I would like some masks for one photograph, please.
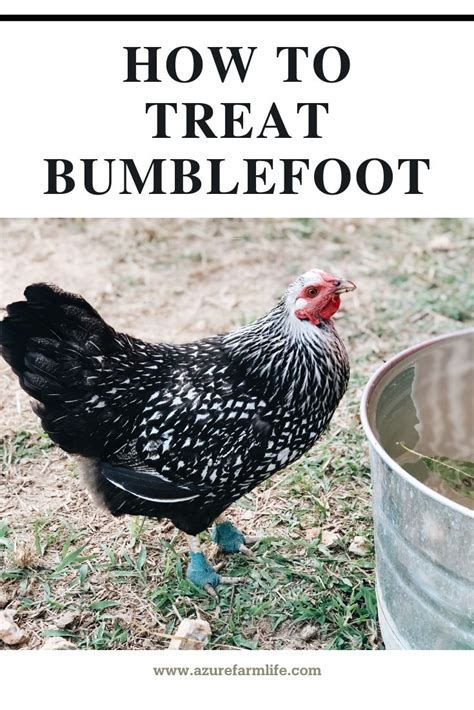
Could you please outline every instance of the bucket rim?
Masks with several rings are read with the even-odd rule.
[[[365,385],[361,400],[360,409],[361,422],[367,439],[380,458],[393,470],[411,485],[438,502],[469,518],[474,518],[474,511],[463,505],[445,497],[424,484],[409,473],[395,460],[387,453],[377,438],[369,421],[368,412],[372,397],[377,386],[395,366],[415,353],[428,348],[440,342],[462,336],[474,334],[474,327],[463,329],[434,337],[411,346],[397,353],[377,368]]]

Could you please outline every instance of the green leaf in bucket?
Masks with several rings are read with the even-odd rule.
[[[403,449],[422,459],[426,467],[433,473],[455,490],[470,498],[474,498],[474,463],[467,461],[461,461],[444,457],[434,457],[423,454],[406,446],[403,442],[398,442]]]

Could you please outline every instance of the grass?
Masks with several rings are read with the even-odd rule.
[[[261,528],[267,535],[255,550],[257,559],[254,563],[239,555],[228,558],[226,574],[248,576],[248,583],[236,588],[221,588],[219,606],[185,579],[186,554],[180,537],[165,539],[156,535],[156,523],[140,518],[129,518],[125,526],[119,522],[117,539],[98,546],[87,530],[72,527],[67,516],[40,517],[31,521],[30,535],[15,535],[5,521],[0,529],[0,543],[4,553],[3,581],[17,587],[15,599],[20,619],[35,621],[40,639],[52,635],[67,637],[80,648],[109,649],[126,646],[130,640],[127,622],[130,598],[146,607],[155,643],[165,645],[182,617],[195,615],[196,609],[212,623],[214,648],[258,648],[290,646],[336,648],[361,648],[377,646],[372,556],[356,559],[346,551],[355,534],[369,534],[370,512],[366,504],[369,488],[369,473],[365,461],[360,430],[336,431],[327,436],[315,452],[261,488],[256,495],[242,501],[237,513],[250,521],[241,523],[250,529],[253,516],[262,515]],[[43,437],[17,435],[8,445],[8,460],[17,463],[44,454]],[[75,630],[54,628],[54,616],[66,610],[76,612],[81,621]],[[318,631],[309,644],[299,639],[296,633],[311,624]],[[328,547],[322,539],[327,528],[336,533]],[[23,547],[14,540],[21,536]],[[354,455],[347,457],[347,446]]]
[[[103,299],[106,318],[137,334],[153,331],[158,305],[145,299],[158,274],[163,304],[172,292],[173,309],[159,311],[164,332],[181,341],[248,321],[267,307],[290,275],[306,270],[309,264],[334,264],[341,275],[355,280],[360,288],[348,300],[338,324],[351,353],[352,373],[350,388],[326,435],[307,456],[254,491],[231,510],[231,518],[244,532],[265,536],[256,549],[256,561],[237,555],[225,557],[225,574],[248,577],[240,587],[221,587],[220,605],[186,580],[186,547],[182,536],[166,524],[138,518],[111,519],[92,505],[79,486],[75,463],[40,433],[36,420],[15,404],[17,385],[5,370],[8,416],[1,421],[0,478],[6,503],[0,515],[1,596],[16,612],[16,622],[29,634],[28,648],[40,647],[47,636],[63,636],[82,649],[165,648],[183,616],[207,618],[212,630],[210,649],[247,648],[369,649],[382,647],[376,617],[370,485],[367,451],[358,416],[360,396],[367,378],[381,362],[405,346],[437,334],[464,327],[472,321],[469,262],[473,223],[466,220],[298,220],[135,221],[110,223],[111,243],[105,242],[103,255],[97,234],[104,228],[100,220],[40,222],[38,229],[56,227],[60,235],[83,240],[77,258],[94,248],[105,273],[114,273],[110,290],[92,299],[95,304]],[[240,276],[227,289],[230,264],[237,265]],[[207,534],[202,535],[206,552],[213,551]],[[189,292],[193,292],[193,308],[188,315]],[[140,320],[127,327],[129,313]],[[263,260],[273,258],[270,275]],[[60,236],[51,244],[61,250]],[[142,304],[140,313],[133,310],[137,301]],[[75,275],[66,273],[63,282]]]
[[[107,649],[120,648],[134,642],[127,627],[130,602],[146,609],[151,629],[145,624],[143,631],[154,639],[154,645],[165,645],[182,617],[195,615],[196,609],[212,623],[214,648],[320,647],[329,648],[378,648],[373,581],[374,564],[370,548],[366,559],[355,557],[346,550],[356,534],[370,535],[369,478],[360,430],[336,430],[309,456],[259,489],[257,495],[243,500],[236,517],[262,515],[261,528],[267,535],[256,549],[257,561],[250,561],[239,555],[227,558],[226,574],[247,576],[249,581],[238,588],[221,588],[219,614],[214,602],[185,579],[186,554],[180,537],[165,539],[156,535],[156,523],[131,517],[113,542],[98,545],[90,539],[89,530],[72,528],[67,516],[40,517],[31,522],[31,541],[27,550],[16,545],[15,536],[5,521],[0,528],[0,543],[5,557],[1,577],[5,583],[16,586],[17,615],[26,623],[35,623],[40,640],[52,635],[68,638],[80,648]],[[10,460],[17,462],[43,452],[42,446],[32,446],[39,439],[18,436]],[[74,630],[54,628],[54,617],[66,611],[75,612],[79,622]],[[298,636],[298,631],[308,633],[308,624],[315,628],[308,643]],[[327,545],[323,540],[327,529],[334,534]]]
[[[4,468],[25,459],[33,459],[38,457],[43,452],[47,452],[53,445],[47,434],[41,431],[27,431],[21,430],[10,436],[6,435],[1,443],[0,441],[0,460]]]

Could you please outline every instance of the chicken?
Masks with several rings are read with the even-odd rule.
[[[66,452],[80,456],[84,480],[95,501],[116,516],[127,514],[167,519],[187,534],[191,552],[187,578],[211,592],[220,583],[237,579],[219,576],[202,553],[197,535],[216,521],[211,537],[226,552],[248,551],[249,540],[221,515],[230,505],[280,469],[286,467],[310,449],[328,425],[347,386],[349,375],[348,356],[331,319],[340,306],[340,294],[354,289],[354,285],[315,268],[294,280],[274,309],[254,322],[226,333],[182,345],[147,343],[113,330],[83,298],[42,282],[25,288],[26,300],[10,304],[0,327],[2,355],[17,376],[21,386],[33,399],[33,408],[50,438]]]

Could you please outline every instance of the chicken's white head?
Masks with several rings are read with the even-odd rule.
[[[356,287],[354,283],[337,277],[318,269],[313,269],[300,276],[288,289],[286,300],[287,306],[291,313],[300,321],[308,321],[314,325],[318,325],[323,321],[329,320],[336,312],[340,306],[340,294],[345,292],[354,290]]]

